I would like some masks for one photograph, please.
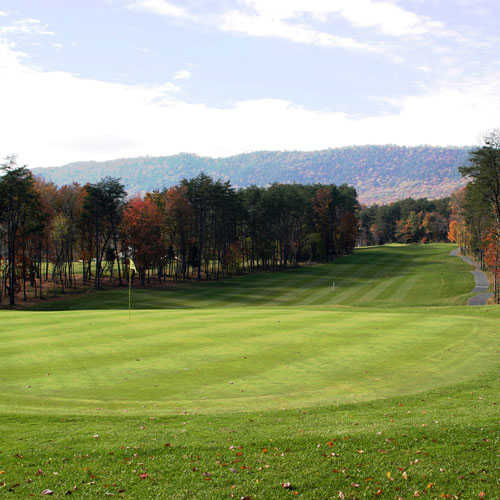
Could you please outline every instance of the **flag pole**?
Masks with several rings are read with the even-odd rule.
[[[132,284],[132,271],[129,265],[129,321],[131,318],[131,302]]]
[[[132,296],[132,270],[134,273],[138,270],[137,269],[134,262],[132,258],[129,257],[129,321],[131,318]]]

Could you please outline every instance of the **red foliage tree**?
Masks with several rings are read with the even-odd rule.
[[[162,233],[162,214],[160,208],[149,198],[143,199],[140,197],[136,197],[127,204],[124,211],[121,228],[124,245],[128,248],[133,257],[142,283],[144,284],[146,277],[146,269],[150,268],[153,264],[157,264],[166,256],[166,250]]]

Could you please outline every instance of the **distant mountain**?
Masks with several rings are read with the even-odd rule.
[[[458,171],[459,166],[466,164],[470,148],[421,146],[415,147],[404,147],[392,145],[379,146],[355,146],[311,152],[278,152],[264,151],[217,159],[188,154],[181,154],[165,157],[145,157],[121,159],[102,162],[79,162],[57,167],[33,169],[36,174],[59,185],[75,182],[83,183],[95,182],[105,176],[120,177],[130,194],[141,193],[177,184],[182,178],[189,178],[197,175],[202,171],[213,177],[231,181],[233,186],[242,187],[254,184],[264,186],[274,182],[287,183],[345,183],[355,186],[363,203],[382,203],[409,197],[423,197],[436,198],[448,195],[464,183]]]

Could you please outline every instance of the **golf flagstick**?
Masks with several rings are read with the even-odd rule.
[[[132,296],[132,271],[136,272],[137,270],[134,262],[132,258],[129,258],[129,321],[131,318],[131,310],[132,300],[131,302]]]

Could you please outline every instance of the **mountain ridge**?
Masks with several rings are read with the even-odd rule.
[[[408,197],[425,197],[434,198],[447,196],[464,184],[457,167],[466,164],[471,147],[404,146],[390,145],[375,146],[367,145],[327,149],[315,151],[260,151],[219,158],[214,158],[185,153],[167,156],[145,156],[104,161],[77,161],[58,167],[36,168],[32,171],[46,180],[59,185],[75,182],[83,183],[94,182],[107,175],[121,178],[130,194],[142,193],[176,184],[183,178],[196,176],[202,171],[213,177],[228,180],[237,188],[255,184],[265,186],[274,182],[289,183],[346,183],[354,186],[358,190],[359,198],[364,204],[389,202]]]

